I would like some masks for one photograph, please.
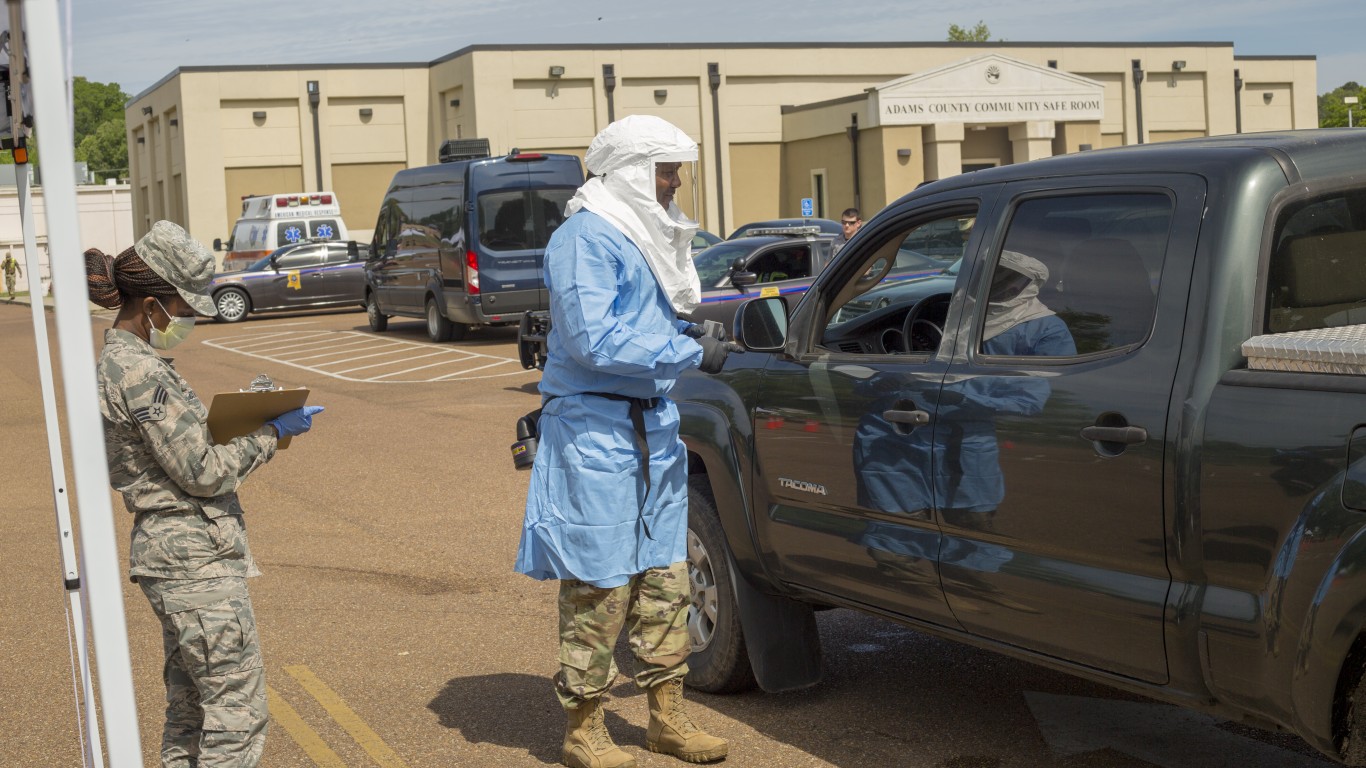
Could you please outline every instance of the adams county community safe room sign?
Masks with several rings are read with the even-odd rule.
[[[1101,83],[1075,75],[993,54],[962,61],[888,82],[872,89],[872,107],[879,125],[917,125],[939,123],[1013,123],[1029,121],[1098,121],[1103,117],[1104,87]]]

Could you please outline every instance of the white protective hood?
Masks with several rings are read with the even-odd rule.
[[[691,255],[691,241],[698,228],[697,222],[688,219],[673,201],[667,211],[659,205],[655,193],[655,163],[696,161],[698,155],[696,143],[678,128],[661,118],[645,115],[632,115],[610,124],[593,139],[585,155],[585,165],[594,176],[584,184],[566,206],[567,217],[584,208],[608,220],[641,250],[652,272],[677,313],[688,313],[700,303],[700,283]]]
[[[1041,288],[1047,281],[1049,273],[1047,266],[1038,260],[1015,251],[1003,251],[998,268],[1008,268],[1029,278],[1029,283],[1013,297],[999,302],[989,302],[983,337],[983,341],[992,339],[1012,327],[1026,321],[1056,314],[1037,298]]]

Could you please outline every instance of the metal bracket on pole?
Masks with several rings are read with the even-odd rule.
[[[122,591],[123,579],[110,500],[109,477],[97,399],[97,383],[74,178],[70,170],[74,165],[72,117],[66,93],[64,51],[57,0],[9,0],[13,44],[27,33],[35,125],[43,147],[45,161],[54,171],[43,176],[50,265],[66,408],[67,433],[80,507],[81,568],[85,578],[68,571],[65,579],[78,583],[85,613],[89,617],[98,664],[100,703],[110,768],[142,768],[142,749],[137,720]],[[41,289],[33,302],[35,313],[41,314]],[[61,505],[68,494],[60,488]]]

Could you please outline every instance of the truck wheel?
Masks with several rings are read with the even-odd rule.
[[[434,298],[428,298],[426,305],[427,332],[432,342],[446,342],[452,338],[452,324],[441,312]]]
[[[689,507],[687,541],[688,567],[692,599],[689,612],[688,625],[692,651],[688,661],[689,671],[685,680],[691,687],[710,693],[731,693],[752,689],[756,684],[750,664],[740,624],[727,547],[709,484],[705,476],[691,476],[689,480]]]
[[[248,314],[250,310],[250,299],[247,294],[237,288],[229,288],[221,291],[214,298],[216,308],[218,312],[217,319],[223,322],[231,323],[243,320]]]
[[[381,313],[377,303],[377,299],[373,293],[367,293],[366,298],[365,307],[370,329],[374,332],[384,332],[387,328],[389,317]]]

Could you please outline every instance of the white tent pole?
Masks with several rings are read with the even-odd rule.
[[[66,98],[61,27],[56,0],[23,0],[36,128],[45,159],[44,192],[49,252],[66,408],[68,444],[71,451],[79,507],[83,595],[93,631],[105,741],[111,768],[143,766],[122,593],[123,576],[119,561],[101,419],[97,399],[97,378],[74,178],[73,128]]]
[[[68,648],[75,643],[74,674],[79,676],[80,690],[75,695],[77,729],[82,735],[83,764],[87,768],[103,768],[103,755],[100,742],[84,612],[81,602],[79,568],[74,542],[67,489],[67,477],[63,458],[50,348],[42,296],[41,267],[36,241],[27,163],[16,163],[17,198],[30,294],[30,302],[43,400],[55,514],[62,567],[62,579],[66,597],[69,635]],[[25,56],[21,9],[16,3],[8,6],[9,27],[12,31],[9,47],[9,70],[12,76],[10,105],[12,135],[16,142],[23,136],[21,95]],[[82,700],[85,708],[83,717],[81,710]]]

